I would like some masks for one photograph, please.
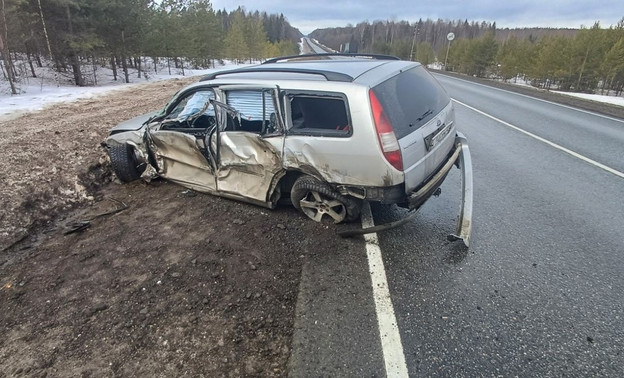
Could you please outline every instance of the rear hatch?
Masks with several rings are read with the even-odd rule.
[[[434,77],[421,66],[417,66],[396,75],[372,88],[371,101],[374,109],[376,100],[381,105],[382,111],[391,125],[398,144],[397,148],[400,153],[401,164],[390,163],[397,168],[402,169],[405,175],[405,189],[407,194],[416,189],[443,165],[453,147],[455,131],[453,107],[449,97]]]

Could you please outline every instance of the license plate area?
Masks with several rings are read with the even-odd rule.
[[[447,124],[443,124],[433,132],[424,138],[427,151],[429,151],[441,142],[449,133],[451,129],[452,123]]]

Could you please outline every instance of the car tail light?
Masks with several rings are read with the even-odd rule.
[[[379,142],[386,159],[392,166],[398,170],[402,170],[403,168],[402,158],[399,144],[390,122],[384,111],[383,107],[372,90],[370,90],[369,93],[370,101]]]

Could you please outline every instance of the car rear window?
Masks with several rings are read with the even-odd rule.
[[[396,137],[400,139],[422,126],[447,106],[450,100],[447,94],[433,76],[422,67],[422,65],[403,72],[385,81],[374,87],[373,91],[380,102],[393,127]]]

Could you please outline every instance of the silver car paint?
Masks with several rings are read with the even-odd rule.
[[[385,160],[378,142],[368,98],[368,86],[352,83],[341,83],[321,81],[307,81],[305,87],[312,92],[319,91],[344,94],[348,100],[353,131],[353,135],[348,138],[315,137],[294,135],[286,135],[283,147],[283,169],[294,169],[313,174],[324,181],[335,184],[376,187],[384,187],[401,184],[405,179],[405,173],[394,168]],[[189,173],[187,167],[177,179],[176,173],[171,171],[172,161],[178,160],[177,167],[182,167],[186,157],[170,157],[165,177],[184,185],[185,181],[199,191],[197,180],[187,177]],[[409,167],[410,182],[422,182],[435,167],[423,166],[430,161],[424,158],[424,152],[420,161]],[[300,86],[295,85],[290,81],[267,81],[247,79],[247,86],[268,88],[277,86],[282,90],[300,90]],[[198,160],[201,156],[198,150],[188,154],[196,156],[185,162],[197,167],[206,166]],[[453,138],[449,137],[436,148],[440,151],[445,150],[444,157],[453,145]],[[400,144],[408,142],[410,138],[417,138],[423,150],[422,132],[416,132],[400,140]],[[189,138],[180,137],[181,143],[187,147],[192,146]],[[207,183],[204,191],[212,192],[214,189],[211,183]],[[109,138],[121,140],[123,135],[115,134]],[[194,88],[202,85],[195,83],[188,88]],[[240,146],[240,148],[251,148],[248,146]],[[136,134],[131,138],[136,141]],[[271,195],[267,192],[265,198]],[[259,198],[256,193],[253,198]],[[206,171],[202,167],[199,171]],[[362,106],[357,104],[367,104]]]
[[[341,85],[334,88],[328,88],[327,84],[316,87],[311,83],[306,89],[344,94],[348,102],[353,130],[353,134],[349,138],[339,137],[323,137],[292,135],[287,135],[284,146],[284,167],[288,169],[312,169],[317,172],[320,179],[329,183],[357,186],[383,187],[402,183],[404,177],[403,172],[397,170],[388,163],[383,156],[373,124],[373,116],[368,106],[362,106],[358,104],[368,104],[368,88],[360,85]]]

